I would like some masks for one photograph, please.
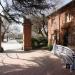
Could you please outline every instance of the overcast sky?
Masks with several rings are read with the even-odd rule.
[[[72,1],[73,0],[64,0],[64,4],[65,3]]]
[[[63,2],[59,4],[58,7],[60,6],[61,7],[66,4],[70,2],[71,1],[73,0],[60,0]]]

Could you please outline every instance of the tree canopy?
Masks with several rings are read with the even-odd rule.
[[[32,15],[30,14],[34,15],[38,13],[47,9],[49,9],[54,8],[57,3],[58,5],[59,0],[0,0],[0,7],[2,8],[2,12],[0,12],[0,16],[3,17],[10,22],[13,21],[17,23],[21,23],[19,19],[19,17],[26,18],[26,15]]]

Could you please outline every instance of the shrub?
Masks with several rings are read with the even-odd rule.
[[[37,39],[36,38],[32,38],[32,48],[35,49],[33,48],[38,48],[39,47],[39,43]]]
[[[40,38],[32,38],[32,46],[33,50],[35,48],[47,47],[47,43],[48,43],[47,39],[42,37],[38,37]]]
[[[39,43],[39,47],[42,47],[47,46],[48,41],[47,40],[47,39],[43,37],[39,37],[41,38],[38,38]]]

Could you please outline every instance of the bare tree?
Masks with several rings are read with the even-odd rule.
[[[11,31],[9,31],[10,25],[10,24],[6,19],[2,18],[2,22],[1,29],[1,38],[3,39],[1,39],[3,43],[4,40],[5,34]]]
[[[4,14],[0,13],[0,16],[4,17],[6,19],[10,22],[13,20],[14,21],[17,23],[22,23],[19,21],[19,17],[26,18],[26,15],[32,14],[33,15],[37,15],[35,14],[39,13],[40,10],[45,11],[47,10],[45,9],[50,9],[55,7],[60,1],[58,0],[10,0],[11,2],[10,4],[8,0],[4,0],[5,4],[5,7],[2,3],[1,0],[0,1],[0,6],[2,7],[3,11],[2,12],[6,13]]]
[[[40,14],[42,15],[42,17],[36,16],[37,17],[32,17],[32,22],[33,26],[32,24],[32,30],[38,34],[41,34],[43,36],[41,37],[47,38],[47,31],[48,33],[47,28],[47,18],[44,14]]]

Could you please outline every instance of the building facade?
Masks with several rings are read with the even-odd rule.
[[[48,45],[51,44],[53,44],[55,41],[57,44],[61,44],[66,46],[69,45],[75,45],[75,1],[71,1],[71,2],[61,8],[54,12],[50,15],[48,17]]]

